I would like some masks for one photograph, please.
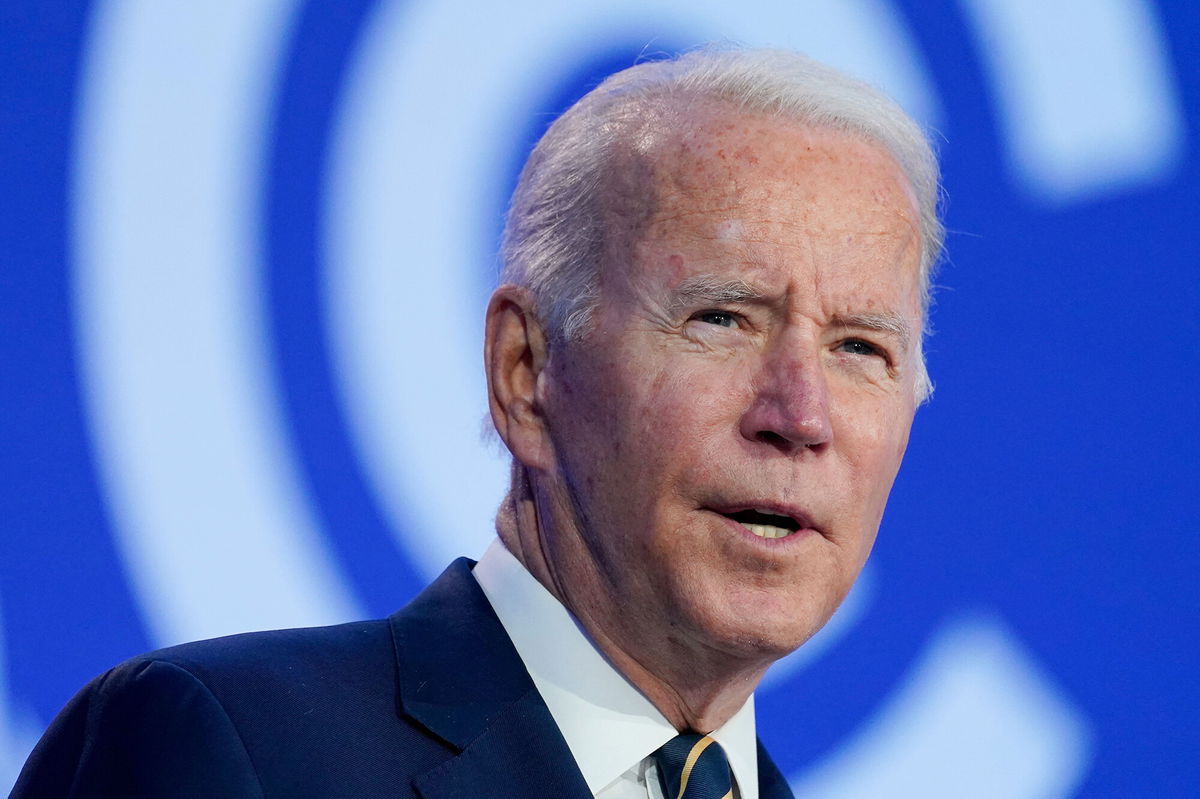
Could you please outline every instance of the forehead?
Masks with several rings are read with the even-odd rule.
[[[782,279],[799,270],[812,279],[839,273],[843,284],[913,282],[920,257],[919,216],[904,174],[885,148],[849,133],[761,116],[718,111],[681,118],[673,128],[637,140],[634,156],[615,166],[628,168],[613,199],[623,211],[612,214],[614,238],[623,239],[625,276],[677,282],[699,272],[737,272],[740,276]]]
[[[915,201],[901,169],[883,147],[851,133],[755,115],[710,112],[694,116],[694,121],[644,144],[653,201],[649,211],[650,221],[661,226],[702,214],[727,215],[730,222],[757,221],[739,217],[739,212],[759,212],[759,221],[786,225],[817,224],[822,226],[842,220],[847,228],[871,225],[883,230],[898,227],[917,229]],[[775,212],[769,219],[762,212]]]

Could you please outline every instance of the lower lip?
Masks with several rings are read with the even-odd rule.
[[[713,513],[721,519],[731,528],[745,538],[762,546],[774,548],[790,546],[811,536],[817,534],[817,530],[813,528],[801,528],[785,536],[778,538],[766,538],[756,535],[740,523],[724,515],[714,511]]]

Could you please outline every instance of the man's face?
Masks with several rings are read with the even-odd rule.
[[[683,649],[704,648],[740,658],[775,658],[799,646],[825,623],[849,590],[869,553],[907,441],[916,402],[921,317],[918,219],[898,166],[882,149],[845,134],[763,119],[714,114],[698,127],[652,144],[645,181],[655,196],[649,214],[617,215],[591,327],[583,339],[554,349],[538,386],[553,449],[549,511],[543,508],[543,550],[571,609],[635,652],[662,636]]]

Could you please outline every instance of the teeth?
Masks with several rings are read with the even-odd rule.
[[[744,527],[758,537],[767,538],[781,538],[789,535],[791,531],[784,528],[778,527],[772,525],[750,524],[739,522]]]

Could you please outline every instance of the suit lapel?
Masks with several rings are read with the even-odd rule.
[[[794,799],[794,795],[788,783],[765,749],[760,741],[757,741],[757,750],[759,786],[759,799]]]
[[[456,757],[418,778],[415,784],[422,796],[428,799],[458,799],[462,797],[532,797],[541,796],[591,798],[591,794],[541,698],[534,690],[510,706]]]
[[[471,573],[472,561],[460,558],[420,595],[390,619],[398,668],[399,712],[418,723],[457,754],[413,781],[425,799],[457,799],[464,796],[497,798],[541,796],[587,799],[592,796],[565,742],[511,642]],[[758,748],[760,799],[793,799],[789,785],[760,743]]]
[[[473,562],[460,558],[410,604],[390,618],[399,674],[399,710],[459,753],[414,781],[426,799],[469,796],[502,797],[546,795],[566,798],[591,796],[567,746],[511,642],[470,571]]]

